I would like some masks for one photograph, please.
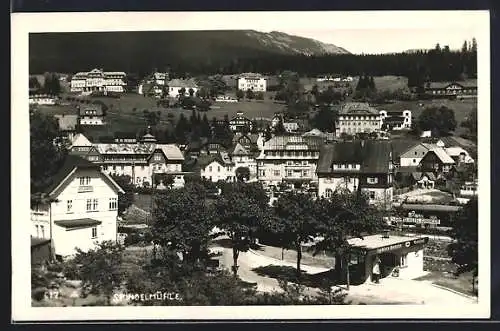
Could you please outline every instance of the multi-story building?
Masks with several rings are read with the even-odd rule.
[[[230,156],[233,163],[235,172],[239,168],[248,168],[250,177],[249,179],[257,178],[257,164],[255,159],[258,155],[258,153],[252,152],[250,148],[247,148],[238,142],[232,151],[231,150]]]
[[[263,143],[263,148],[260,154],[257,158],[257,168],[258,180],[262,182],[264,186],[273,185],[277,185],[283,182],[296,184],[295,187],[299,187],[301,183],[307,185],[318,181],[315,172],[322,140],[305,138],[300,136],[276,136]]]
[[[381,127],[380,115],[378,111],[372,107],[367,103],[350,102],[343,105],[339,111],[338,118],[335,125],[336,132],[336,136],[339,137],[344,134],[354,135],[358,133],[367,133],[379,131]]]
[[[252,73],[244,73],[238,76],[238,89],[241,90],[245,91],[249,90],[265,92],[267,88],[267,83],[266,78],[261,75],[262,74]]]
[[[200,168],[200,176],[210,181],[215,182],[221,181],[232,182],[236,181],[235,170],[234,164],[227,153],[222,152],[216,154],[200,156],[197,160],[197,163]]]
[[[408,149],[400,155],[399,164],[400,167],[417,167],[422,159],[427,153],[430,150],[438,147],[437,145],[425,143],[420,143],[415,145]]]
[[[58,115],[54,115],[54,116],[58,121],[60,131],[65,139],[67,139],[70,143],[74,138],[76,134],[76,131],[78,123],[78,115],[69,115],[61,114],[63,115],[56,114]]]
[[[169,78],[169,76],[167,73],[155,72],[154,73],[145,78],[138,86],[138,94],[153,95],[159,97],[163,96],[164,89]]]
[[[101,69],[94,69],[88,72],[80,72],[75,74],[71,79],[70,88],[71,92],[79,92],[84,93],[101,92],[105,93],[110,92],[121,93],[125,92],[126,80],[126,72],[105,72]]]
[[[176,144],[158,144],[154,136],[147,134],[137,143],[99,143],[91,144],[82,134],[78,134],[75,139],[70,149],[70,153],[81,155],[90,161],[99,164],[104,172],[111,175],[125,175],[130,176],[131,182],[138,186],[150,186],[154,183],[153,178],[155,174],[171,174],[174,180],[173,187],[182,187],[184,184],[184,173],[182,170],[182,164],[185,158]]]
[[[394,130],[398,130],[411,129],[412,121],[412,114],[410,110],[396,111],[390,111],[382,110],[378,113],[380,114],[381,127],[385,126],[388,131]]]
[[[32,226],[30,230],[32,238],[45,239],[51,240],[52,248],[56,258],[62,259],[74,255],[77,248],[84,251],[94,248],[97,243],[104,241],[117,241],[118,194],[125,192],[111,177],[101,170],[99,165],[74,155],[69,155],[63,166],[54,178],[53,182],[45,191],[48,202],[33,203],[31,214]]]
[[[78,111],[79,113],[79,125],[105,125],[105,115],[102,106],[99,104],[86,104],[80,106]]]
[[[43,94],[33,94],[29,95],[29,104],[32,105],[56,105],[58,98],[55,96]]]
[[[353,192],[360,190],[367,193],[371,204],[379,204],[389,209],[392,203],[393,187],[393,169],[392,154],[390,142],[373,140],[361,141],[339,142],[325,145],[321,150],[317,168],[318,182],[318,196],[328,198],[332,196],[336,190],[343,189]]]

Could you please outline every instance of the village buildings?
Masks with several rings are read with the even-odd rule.
[[[106,123],[105,118],[105,114],[102,105],[98,104],[83,104],[78,108],[79,118],[79,125],[103,125]]]
[[[167,83],[168,87],[168,96],[172,98],[177,98],[180,94],[183,88],[184,90],[184,96],[187,96],[186,97],[190,95],[190,89],[192,92],[194,96],[199,89],[199,86],[195,80],[191,78],[192,79],[173,79],[171,80]]]
[[[71,80],[70,87],[70,92],[79,92],[85,94],[89,94],[93,92],[102,92],[105,94],[108,92],[121,93],[125,92],[126,84],[126,72],[106,72],[101,69],[94,69],[88,72],[79,72],[74,75]]]
[[[454,82],[429,82],[424,85],[425,93],[432,96],[441,97],[449,97],[466,98],[477,97],[477,80],[466,80],[468,81]]]
[[[392,111],[383,110],[379,111],[381,124],[381,128],[385,127],[387,131],[396,130],[403,130],[407,129],[407,130],[411,129],[412,125],[412,113],[410,110]]]
[[[243,112],[237,112],[236,116],[229,121],[229,126],[232,132],[249,132],[252,130],[253,126],[253,121],[248,118],[244,116]]]
[[[85,251],[94,248],[97,243],[104,241],[117,241],[118,194],[125,192],[110,176],[100,169],[100,165],[84,159],[76,155],[68,155],[64,164],[54,178],[53,182],[45,191],[47,202],[37,202],[32,204],[31,217],[32,224],[30,231],[32,239],[39,242],[45,240],[51,240],[51,248],[56,258],[62,259],[73,256],[76,252],[76,248]]]
[[[79,116],[77,115],[67,115],[63,114],[61,115],[54,115],[54,117],[58,120],[59,128],[62,134],[65,139],[71,142],[74,138],[75,137],[78,124],[79,120]]]
[[[147,134],[143,136],[139,142],[131,143],[91,143],[83,134],[77,134],[70,149],[70,153],[80,155],[90,161],[99,164],[104,172],[111,175],[123,175],[130,176],[131,182],[137,186],[152,186],[154,183],[153,177],[157,174],[170,174],[173,178],[174,182],[173,187],[182,187],[184,184],[184,174],[182,170],[182,164],[184,160],[184,156],[177,145],[173,144],[158,144],[154,136]]]

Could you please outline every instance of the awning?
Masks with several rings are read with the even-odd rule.
[[[42,245],[50,242],[50,239],[46,239],[42,238],[31,237],[31,247],[34,247]]]
[[[88,218],[81,218],[83,219],[63,220],[55,221],[54,223],[62,227],[71,229],[76,228],[81,228],[90,227],[101,224],[102,222],[100,221]]]

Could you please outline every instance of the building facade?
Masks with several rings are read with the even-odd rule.
[[[69,155],[61,170],[55,177],[54,183],[45,191],[53,202],[35,204],[32,208],[31,215],[32,224],[31,231],[31,237],[41,239],[51,239],[54,252],[57,257],[64,258],[74,255],[77,248],[86,251],[95,247],[97,243],[104,241],[117,241],[118,194],[124,192],[113,179],[100,169],[99,165],[92,163],[77,156]]]
[[[226,153],[220,153],[215,155],[207,155],[200,157],[197,161],[200,167],[200,176],[203,178],[215,183],[221,181],[232,182],[236,181],[234,164]]]
[[[425,84],[425,93],[429,95],[440,97],[457,97],[462,98],[473,97],[477,96],[477,80],[468,80],[470,81],[456,82],[429,82]]]
[[[191,88],[193,92],[194,95],[199,90],[199,86],[198,85],[194,79],[173,79],[168,82],[168,96],[172,98],[176,98],[180,95],[180,91],[184,88],[184,96],[187,96],[186,97],[190,95],[189,92]]]
[[[110,92],[121,93],[125,92],[126,82],[126,72],[105,72],[101,69],[94,69],[88,72],[79,72],[74,75],[71,80],[70,87],[71,92],[89,93],[96,92]]]
[[[399,165],[402,167],[417,167],[422,159],[427,153],[431,149],[438,147],[437,145],[430,144],[424,143],[420,143],[410,148],[404,152],[400,156]]]
[[[380,114],[381,127],[385,126],[387,131],[396,130],[400,130],[411,129],[412,121],[412,114],[410,110],[396,111],[390,111],[382,110],[378,113]]]
[[[249,73],[244,73],[246,74],[241,74],[238,78],[238,89],[241,90],[245,91],[250,90],[264,92],[267,90],[267,83],[266,78],[259,74]]]
[[[361,141],[341,142],[325,145],[321,150],[317,168],[318,184],[318,196],[328,198],[332,196],[339,189],[354,192],[358,190],[367,194],[369,198],[370,203],[380,205],[389,209],[392,203],[393,189],[393,167],[392,152],[390,143],[386,141],[369,140],[367,141]]]
[[[359,103],[353,102],[344,104],[340,109],[338,118],[335,124],[336,136],[339,137],[343,134],[354,135],[358,133],[367,133],[380,131],[381,125],[380,115],[378,111],[370,106],[366,103]]]
[[[78,110],[79,114],[79,125],[105,125],[105,115],[102,106],[97,104],[89,104],[87,105],[81,105]]]
[[[132,183],[138,186],[144,186],[149,187],[154,184],[153,177],[157,174],[170,174],[174,180],[173,187],[182,187],[184,184],[184,174],[182,170],[182,164],[185,158],[176,144],[158,144],[153,136],[149,134],[145,135],[139,142],[133,143],[98,143],[92,144],[83,135],[78,134],[70,149],[70,153],[80,155],[92,162],[100,165],[102,169],[106,174],[113,175],[122,175],[129,176]]]
[[[236,116],[229,121],[229,126],[232,132],[243,132],[247,131],[247,132],[251,131],[253,127],[253,123],[251,120],[244,116],[243,112],[237,112]]]
[[[276,136],[263,143],[263,148],[260,154],[256,159],[257,163],[257,178],[264,186],[277,185],[283,182],[293,184],[296,186],[303,184],[309,185],[317,182],[317,177],[315,172],[321,144],[317,139],[309,139],[298,136]]]

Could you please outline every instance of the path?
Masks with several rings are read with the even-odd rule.
[[[476,302],[476,300],[435,286],[429,281],[404,280],[392,278],[384,278],[379,285],[368,283],[356,286],[351,286],[346,299],[354,304],[360,303],[369,304],[446,304],[450,305],[463,304],[471,304]],[[258,275],[253,269],[270,265],[290,266],[295,267],[295,263],[280,260],[261,255],[257,252],[251,250],[247,252],[241,252],[238,261],[239,268],[238,273],[239,277],[246,282],[257,283],[257,289],[264,292],[281,291],[277,280],[273,278]],[[232,256],[232,249],[219,247],[217,248],[222,251],[221,264],[226,268],[230,268],[233,263]],[[329,269],[302,265],[302,269],[309,274],[313,274],[326,271]],[[310,288],[306,288],[306,294],[312,294],[317,293],[317,289]]]

